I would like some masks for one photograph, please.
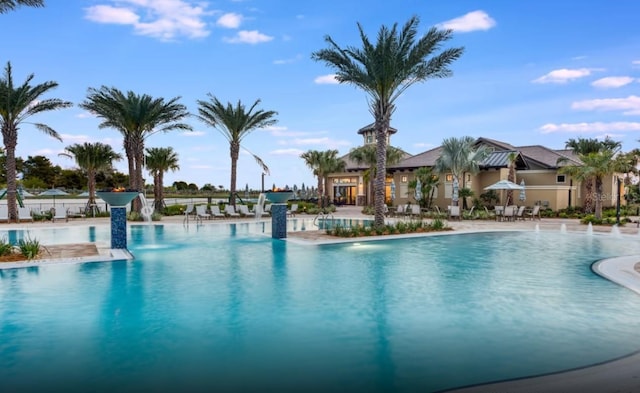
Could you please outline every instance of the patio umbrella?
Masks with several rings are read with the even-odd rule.
[[[422,190],[421,192],[422,184],[421,182],[418,178],[416,182],[415,197],[416,201],[418,201],[422,199]]]
[[[396,186],[394,181],[392,179],[390,186],[391,198],[392,202],[395,198]]]
[[[452,204],[455,206],[457,206],[459,197],[459,184],[457,178],[454,177],[453,181],[452,190]]]
[[[526,197],[525,182],[523,178],[520,183],[520,185],[522,188],[520,191],[519,196],[519,200],[522,202],[526,200]]]
[[[501,180],[489,186],[484,188],[484,190],[522,190],[524,187],[517,184],[513,182],[506,180]]]
[[[69,194],[61,190],[57,189],[50,189],[40,193],[39,196],[52,196],[53,198],[53,203],[55,209],[55,204],[56,196],[60,196],[69,195]]]
[[[77,195],[79,197],[87,197],[89,196],[89,192],[87,191],[85,191]]]

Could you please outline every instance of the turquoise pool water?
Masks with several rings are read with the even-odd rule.
[[[551,233],[493,233],[429,237],[308,247],[269,238],[257,222],[233,225],[177,226],[130,226],[129,247],[137,259],[127,262],[63,265],[0,271],[0,391],[126,392],[133,391],[295,391],[432,392],[466,385],[551,372],[593,364],[637,351],[637,327],[640,322],[640,297],[592,273],[589,265],[601,258],[640,252],[638,239]],[[109,239],[108,228],[62,228],[55,231],[31,231],[31,235],[46,243]]]

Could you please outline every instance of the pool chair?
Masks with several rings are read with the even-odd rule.
[[[240,214],[236,212],[236,211],[233,205],[226,205],[224,210],[224,214],[228,217],[240,217]]]
[[[292,204],[291,209],[286,212],[287,216],[295,216],[298,210],[298,204]]]
[[[68,220],[68,209],[61,208],[57,209],[52,207],[50,211],[52,215],[52,222],[54,222],[57,220],[64,220],[66,223]]]
[[[237,211],[241,216],[246,217],[250,215],[251,214],[249,210],[247,205],[238,205],[237,207]]]
[[[210,208],[212,217],[215,219],[216,218],[225,218],[225,216],[220,210],[218,205],[212,205]]]
[[[196,213],[196,218],[201,220],[206,219],[211,219],[211,215],[206,212],[206,205],[197,205],[196,207],[195,205]]]
[[[269,216],[271,215],[271,204],[265,204],[263,211]]]
[[[540,210],[540,205],[535,205],[531,211],[525,212],[525,217],[529,217],[531,221],[532,220],[535,219],[539,220],[541,219]]]
[[[193,212],[194,210],[194,205],[192,204],[187,204],[184,213],[184,221],[187,221],[188,223],[189,217]]]
[[[461,206],[448,206],[448,219],[450,220],[454,219],[461,220],[460,207]]]
[[[515,220],[524,220],[525,218],[524,216],[525,206],[520,206],[517,210],[515,214]]]
[[[27,207],[19,207],[18,210],[18,221],[34,221],[33,216],[31,210]]]
[[[4,221],[8,222],[9,221],[8,212],[8,207],[5,205],[1,206],[0,207],[0,221]]]

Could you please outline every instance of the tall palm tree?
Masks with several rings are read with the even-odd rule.
[[[305,162],[306,165],[311,169],[318,180],[317,187],[319,197],[318,205],[322,206],[325,200],[326,194],[326,178],[328,174],[338,172],[344,171],[346,163],[338,157],[339,151],[334,149],[334,150],[321,151],[311,150],[304,153],[300,156]]]
[[[39,7],[44,7],[44,0],[0,0],[0,14],[6,13],[10,11],[15,10],[18,6]]]
[[[443,139],[442,150],[435,163],[435,168],[438,173],[443,173],[450,172],[456,182],[457,181],[463,189],[465,184],[460,183],[460,178],[464,179],[464,174],[468,172],[474,174],[478,172],[480,163],[491,153],[491,149],[485,145],[475,146],[475,139],[469,136],[458,138],[453,137]]]
[[[516,181],[516,161],[518,157],[518,152],[510,152],[507,156],[508,167],[508,171],[507,180],[513,183],[517,182]],[[513,190],[509,189],[506,194],[507,194],[505,206],[511,204],[514,200],[513,194]]]
[[[574,177],[579,181],[585,181],[592,179],[595,190],[595,218],[602,219],[603,181],[604,177],[615,172],[615,163],[614,158],[616,151],[607,149],[602,151],[579,155],[582,164],[562,166],[558,172],[567,174]]]
[[[170,147],[148,148],[147,150],[146,161],[147,167],[154,179],[154,208],[156,212],[162,212],[164,205],[164,187],[163,183],[164,173],[168,171],[175,171],[180,169],[178,162],[178,154]]]
[[[123,136],[123,143],[128,162],[131,189],[141,190],[145,187],[142,175],[142,169],[144,165],[144,145],[147,138],[159,132],[167,132],[173,130],[192,130],[191,126],[182,122],[189,114],[185,106],[178,103],[180,96],[167,101],[163,98],[154,98],[148,95],[140,95],[130,91],[125,94],[116,88],[103,86],[99,89],[90,88],[86,100],[78,106],[97,115],[102,121],[99,128],[116,128]],[[140,203],[136,202],[134,208],[137,212],[140,208]]]
[[[86,172],[88,183],[88,188],[89,198],[87,204],[87,210],[94,206],[96,202],[95,198],[96,184],[96,175],[98,171],[112,168],[112,164],[114,160],[118,161],[122,159],[122,155],[114,151],[111,146],[100,142],[92,143],[86,142],[82,144],[74,144],[66,147],[65,152],[60,154],[74,159],[79,167]]]
[[[379,30],[375,44],[370,41],[359,22],[358,27],[363,48],[348,47],[342,48],[329,36],[324,37],[329,47],[313,53],[312,59],[323,62],[336,70],[336,79],[341,83],[351,84],[363,90],[368,96],[370,110],[374,117],[374,125],[376,136],[377,168],[374,185],[375,216],[374,225],[381,228],[384,224],[384,210],[386,154],[388,131],[397,98],[413,84],[433,78],[444,78],[452,74],[448,66],[462,55],[464,48],[452,48],[440,51],[444,42],[452,38],[452,31],[432,28],[423,36],[418,37],[419,18],[415,15],[399,30],[396,23],[390,28],[383,26]]]
[[[349,156],[357,165],[368,165],[369,168],[363,173],[364,180],[367,184],[368,189],[367,194],[367,204],[370,205],[371,203],[370,199],[372,194],[372,184],[375,177],[377,163],[376,156],[377,158],[376,145],[368,144],[353,149],[350,151]],[[386,159],[387,165],[392,165],[398,163],[404,157],[405,153],[400,149],[392,146],[388,146],[386,152]]]
[[[619,150],[622,144],[607,137],[605,140],[601,141],[595,138],[586,138],[570,139],[565,143],[565,147],[571,149],[579,156],[585,156],[591,153],[601,152],[606,150],[615,151]],[[594,178],[587,177],[581,180],[585,182],[586,194],[584,198],[583,208],[584,212],[589,213],[593,212],[594,208]],[[561,158],[557,161],[560,164],[568,162],[567,158]]]
[[[231,168],[230,191],[230,204],[235,206],[237,173],[237,164],[242,140],[254,130],[271,126],[277,123],[275,117],[278,113],[274,111],[267,111],[257,108],[261,101],[260,99],[256,100],[248,109],[239,100],[234,107],[229,101],[226,106],[211,94],[208,94],[210,101],[198,100],[198,118],[206,124],[216,129],[228,140],[230,147]],[[261,158],[251,153],[254,158],[262,168],[267,175],[270,171]]]
[[[54,98],[42,99],[42,95],[59,86],[56,82],[50,81],[31,86],[34,75],[29,75],[24,83],[18,86],[14,85],[11,63],[7,63],[4,74],[0,80],[0,124],[6,157],[5,167],[7,180],[7,200],[9,220],[17,220],[16,191],[17,187],[16,176],[16,162],[15,151],[18,141],[18,131],[21,123],[25,123],[29,117],[44,112],[70,107],[73,103]],[[48,125],[41,123],[33,123],[34,127],[48,135],[62,141],[58,133]]]

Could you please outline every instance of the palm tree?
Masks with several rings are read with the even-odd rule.
[[[375,178],[377,161],[376,158],[376,146],[369,144],[351,150],[349,154],[350,159],[359,165],[367,165],[369,168],[363,173],[363,177],[368,186],[367,199],[367,204],[370,205],[371,201],[368,199],[371,197],[372,181]],[[388,146],[386,152],[386,159],[387,165],[392,165],[398,163],[404,157],[405,153],[400,149],[392,146]]]
[[[98,171],[112,168],[112,164],[114,160],[118,161],[122,159],[122,155],[114,151],[111,146],[100,142],[92,143],[85,142],[84,144],[74,144],[66,147],[65,152],[60,154],[74,159],[79,167],[87,173],[89,198],[87,204],[87,210],[93,207],[96,202],[95,198],[96,184],[96,175]]]
[[[311,169],[318,180],[317,188],[319,197],[318,204],[322,208],[325,200],[326,190],[325,186],[327,174],[344,171],[346,163],[338,157],[338,150],[333,150],[321,151],[311,150],[301,154],[300,157],[304,160],[306,165]]]
[[[180,169],[178,162],[178,156],[172,147],[161,148],[148,148],[147,150],[146,161],[147,167],[154,179],[154,207],[155,211],[161,213],[164,207],[163,182],[164,173],[168,171],[175,171]]]
[[[10,11],[15,10],[18,6],[39,7],[44,7],[44,0],[0,0],[0,14],[6,13]]]
[[[90,88],[87,99],[78,106],[95,114],[104,121],[98,127],[103,128],[116,128],[123,136],[123,143],[128,162],[130,181],[130,188],[141,191],[144,187],[144,181],[142,175],[142,169],[144,165],[144,143],[147,138],[159,132],[167,132],[173,130],[192,130],[191,125],[180,122],[189,115],[185,106],[178,103],[179,96],[165,102],[164,98],[154,98],[148,95],[140,95],[128,90],[126,95],[114,87],[103,86],[99,89]],[[141,203],[134,203],[134,210],[139,211]]]
[[[213,94],[208,94],[210,100],[206,101],[198,100],[198,118],[206,124],[216,129],[228,140],[230,147],[231,166],[230,195],[229,203],[235,206],[237,174],[237,163],[241,146],[241,141],[254,130],[271,126],[277,123],[275,117],[278,113],[274,111],[267,111],[257,108],[261,101],[260,99],[256,100],[251,107],[247,110],[239,99],[235,107],[229,102],[225,107]],[[251,153],[254,158],[267,175],[269,170],[261,158]]]
[[[11,64],[7,63],[4,74],[0,81],[0,124],[6,157],[5,166],[7,182],[7,200],[9,220],[17,220],[16,191],[17,187],[16,176],[16,162],[15,151],[18,140],[18,131],[21,123],[25,123],[30,116],[45,112],[70,107],[72,103],[55,98],[41,99],[42,95],[59,86],[56,82],[50,81],[32,86],[33,74],[29,75],[24,83],[18,86],[14,86]],[[48,135],[62,141],[58,133],[46,124],[40,123],[32,123],[36,128]]]
[[[622,143],[614,141],[607,137],[605,140],[601,141],[595,138],[586,138],[570,139],[565,143],[565,147],[571,149],[579,156],[585,156],[591,153],[595,153],[607,150],[615,151],[620,149]],[[589,213],[593,212],[594,206],[594,179],[589,177],[582,179],[585,183],[586,193],[584,200],[583,207],[584,212]],[[565,158],[559,158],[558,164],[566,163],[568,160]]]
[[[516,161],[518,157],[518,152],[510,152],[507,156],[508,167],[508,171],[507,180],[513,183],[517,182],[516,181]],[[506,194],[507,194],[505,206],[511,204],[513,200],[513,190],[509,189]]]
[[[617,151],[606,149],[598,152],[593,152],[578,156],[583,164],[569,165],[560,168],[559,172],[567,174],[574,177],[579,181],[587,181],[591,179],[595,187],[595,219],[602,219],[603,180],[605,176],[614,173],[615,169],[615,164],[614,157]]]
[[[442,173],[451,172],[455,182],[457,180],[463,189],[465,185],[460,183],[461,177],[464,181],[464,174],[468,172],[474,174],[478,172],[480,163],[491,153],[491,149],[484,145],[474,147],[475,139],[469,136],[458,138],[453,137],[443,139],[442,150],[435,164],[435,168],[438,173]]]
[[[422,208],[430,208],[432,203],[435,189],[439,183],[439,177],[434,172],[432,167],[421,167],[416,170],[414,174],[416,178],[408,183],[408,189],[415,192],[417,185],[417,181],[420,180],[421,186],[421,192],[422,198],[418,202]]]
[[[357,24],[362,44],[362,49],[350,47],[340,48],[330,36],[324,37],[329,47],[313,53],[312,59],[323,62],[336,70],[336,79],[341,83],[351,84],[363,90],[368,96],[370,110],[375,120],[377,167],[374,185],[375,214],[374,225],[381,228],[384,224],[384,215],[386,170],[386,155],[388,131],[397,98],[413,84],[433,78],[444,78],[452,74],[448,66],[462,55],[464,48],[453,48],[440,51],[442,44],[452,38],[452,31],[432,28],[425,34],[418,38],[419,17],[414,16],[398,32],[398,27],[395,23],[390,30],[386,25],[381,27],[377,36],[377,41],[374,45],[366,35],[361,25]]]

